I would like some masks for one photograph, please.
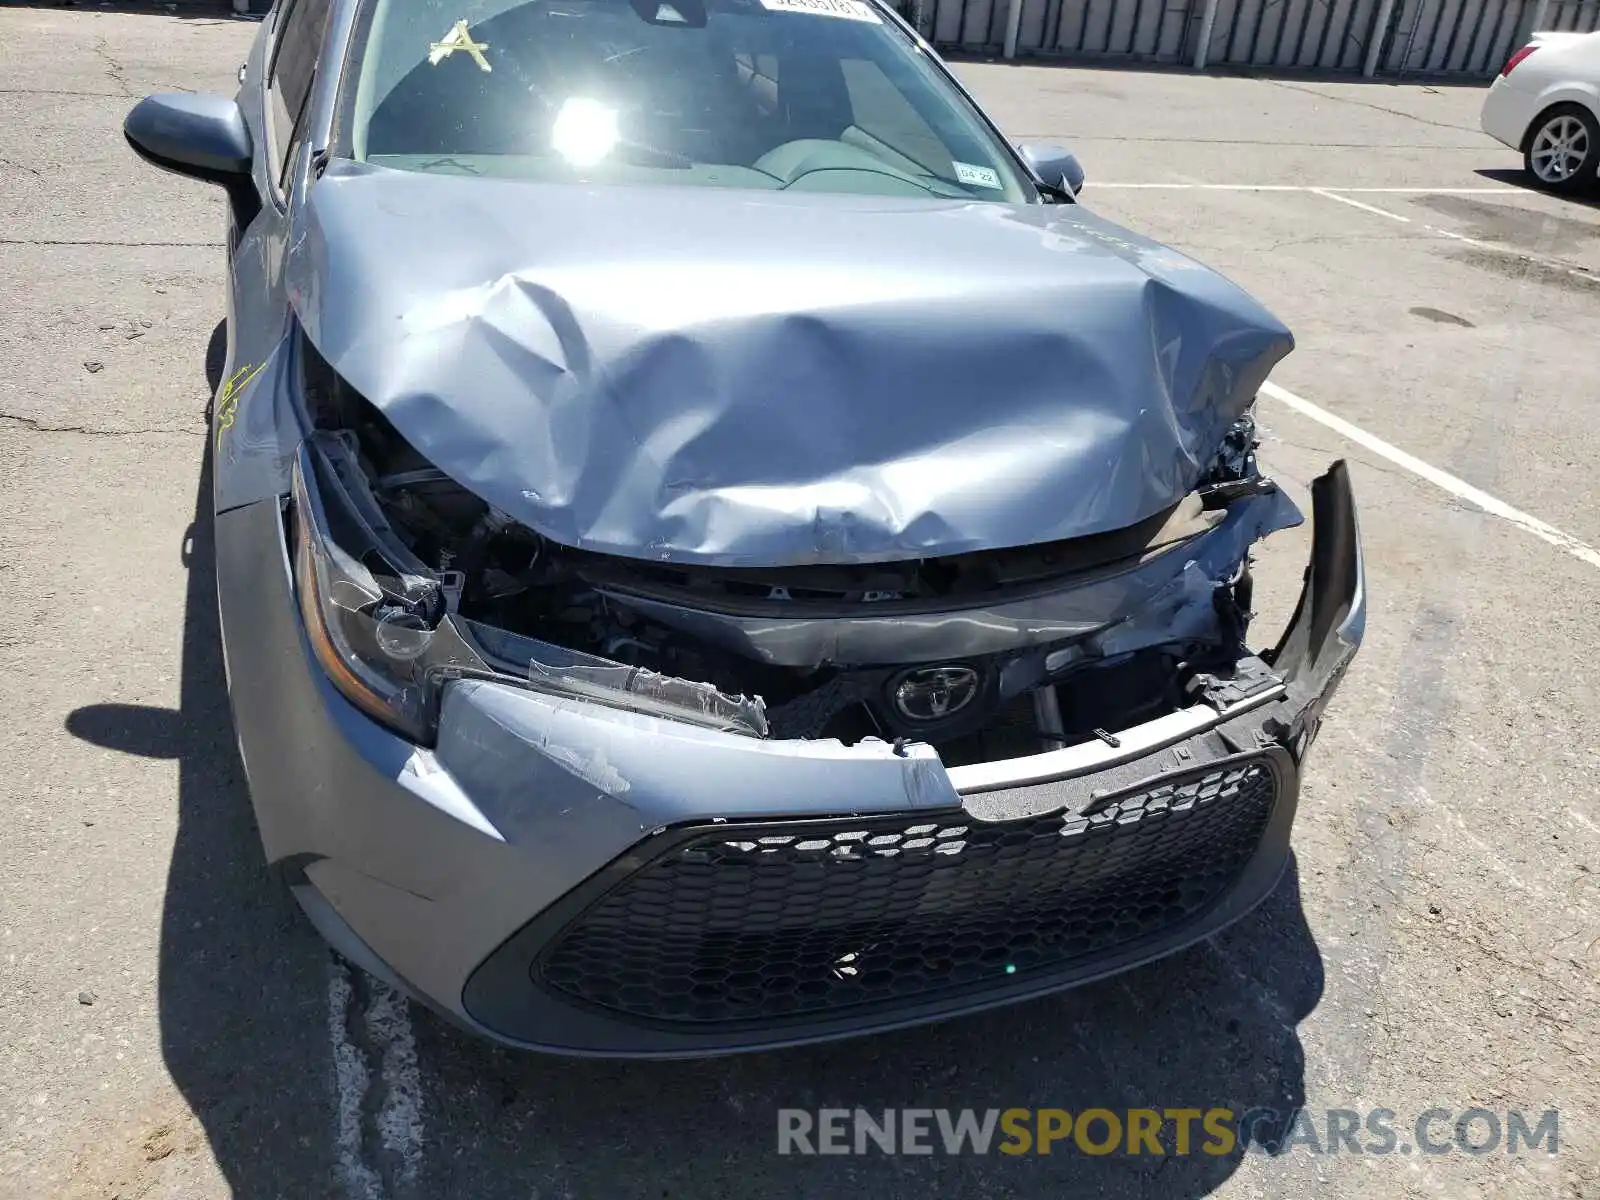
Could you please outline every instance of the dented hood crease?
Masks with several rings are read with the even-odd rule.
[[[1198,263],[1072,206],[1029,206],[686,188],[555,185],[391,171],[338,162],[314,185],[300,214],[287,282],[297,316],[317,350],[432,463],[509,516],[566,545],[633,557],[724,565],[788,565],[903,559],[1023,545],[1123,529],[1189,493],[1270,369],[1293,345],[1287,330],[1243,292]]]

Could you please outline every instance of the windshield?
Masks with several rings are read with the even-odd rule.
[[[990,128],[912,40],[863,0],[374,0],[348,130],[354,158],[390,168],[548,180],[714,186],[1027,202],[1036,193]]]

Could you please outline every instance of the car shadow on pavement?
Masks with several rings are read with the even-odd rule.
[[[1571,192],[1554,192],[1538,185],[1528,173],[1520,168],[1477,168],[1474,173],[1484,179],[1513,186],[1536,195],[1545,195],[1586,207],[1600,209],[1600,183],[1591,181],[1588,186]]]
[[[429,1066],[425,1194],[431,1196],[832,1197],[845,1194],[896,1197],[1203,1197],[1234,1173],[1245,1153],[1271,1153],[1304,1100],[1304,1060],[1295,1025],[1315,1007],[1323,988],[1322,964],[1301,909],[1296,868],[1292,862],[1280,886],[1262,907],[1216,938],[1144,969],[1048,999],[919,1029],[811,1048],[690,1063],[622,1063],[544,1058],[496,1049],[433,1019],[418,1022],[419,1055]],[[934,1124],[932,1155],[889,1157],[867,1142],[865,1155],[842,1158],[778,1154],[779,1109],[866,1108],[880,1122],[884,1108],[986,1109],[1228,1109],[1253,1114],[1254,1142],[1205,1153],[1198,1122],[1188,1156],[1087,1154],[1067,1138],[1045,1154],[1002,1155],[1000,1132],[986,1154],[947,1155]],[[1175,1125],[1168,1123],[1161,1139],[1172,1150]],[[1102,1123],[1093,1127],[1091,1145],[1107,1137]]]
[[[216,611],[208,449],[198,479],[194,522],[183,549],[189,572],[179,712],[108,704],[78,709],[67,725],[86,741],[179,762],[179,821],[164,906],[159,986],[161,1036],[167,1069],[205,1129],[211,1151],[238,1198],[342,1196],[339,1179],[363,1181],[362,1198],[572,1196],[678,1198],[869,1195],[887,1197],[1207,1195],[1235,1171],[1245,1153],[1273,1145],[1304,1100],[1304,1061],[1295,1026],[1319,1003],[1323,965],[1303,914],[1294,862],[1269,900],[1225,933],[1155,965],[1059,996],[925,1028],[820,1047],[686,1063],[570,1060],[504,1051],[412,1007],[421,1117],[420,1172],[414,1179],[358,1172],[336,1162],[335,1044],[362,1054],[329,1028],[329,955],[263,861],[229,717]],[[1207,1153],[1199,1124],[1188,1156],[1092,1155],[1063,1140],[1047,1155],[1002,1155],[948,1155],[913,1156],[810,1157],[778,1154],[779,1109],[866,1108],[880,1118],[884,1108],[1228,1109],[1257,1113],[1254,1145]],[[373,1127],[384,1085],[377,1082],[364,1100],[361,1124]],[[221,327],[207,360],[213,390],[221,371]]]
[[[106,704],[79,708],[68,717],[68,730],[90,742],[131,753],[178,760],[178,823],[163,908],[158,987],[160,1034],[167,1071],[204,1128],[211,1150],[237,1198],[335,1196],[331,1154],[327,1018],[328,954],[281,883],[265,868],[229,714],[218,627],[212,534],[211,459],[209,437],[198,477],[194,516],[181,551],[188,570],[183,636],[179,710]],[[221,376],[225,333],[219,324],[207,354],[207,379],[213,393]]]

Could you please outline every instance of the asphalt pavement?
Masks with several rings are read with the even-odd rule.
[[[196,10],[129,12],[9,7],[0,11],[0,560],[7,612],[0,628],[0,850],[0,1195],[23,1197],[789,1197],[1600,1196],[1600,671],[1600,504],[1600,193],[1559,200],[1521,186],[1517,157],[1476,130],[1480,87],[1220,76],[972,62],[957,68],[1011,136],[1070,144],[1087,168],[1086,204],[1224,270],[1286,319],[1299,341],[1262,403],[1265,466],[1299,499],[1331,458],[1350,459],[1363,525],[1371,607],[1366,644],[1331,711],[1304,785],[1292,868],[1269,903],[1219,937],[1124,977],[1029,1005],[866,1041],[697,1063],[589,1063],[509,1053],[472,1040],[334,962],[263,864],[232,738],[216,635],[206,475],[206,406],[220,370],[223,264],[219,198],[138,163],[119,135],[128,105],[153,89],[231,90],[256,24]],[[778,1155],[779,1108],[1253,1108],[1272,1112],[1255,1142],[1218,1155]],[[1433,1107],[1560,1115],[1557,1152],[1336,1153],[1282,1136],[1335,1110],[1393,1109],[1402,1125]],[[1261,641],[1288,616],[1309,541],[1304,528],[1279,535],[1260,556]]]

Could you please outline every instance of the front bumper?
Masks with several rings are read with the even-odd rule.
[[[1220,682],[1206,702],[1089,745],[948,772],[929,747],[759,741],[475,680],[448,687],[435,750],[419,749],[360,715],[331,687],[312,658],[295,611],[279,506],[266,502],[217,517],[219,597],[235,722],[265,847],[319,929],[347,957],[480,1033],[514,1045],[577,1054],[698,1055],[797,1043],[902,1026],[1033,996],[1128,968],[1206,936],[1243,914],[1271,891],[1286,860],[1301,765],[1330,696],[1361,639],[1366,605],[1355,513],[1342,463],[1314,484],[1314,544],[1300,609],[1272,659],[1272,679],[1233,691]]]

